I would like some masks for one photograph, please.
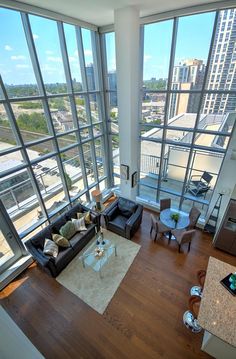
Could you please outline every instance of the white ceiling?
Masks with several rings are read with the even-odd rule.
[[[160,0],[89,0],[23,0],[22,2],[50,10],[88,22],[98,26],[108,25],[114,23],[114,10],[116,9],[125,7],[131,5],[137,6],[140,10],[140,17],[144,16],[181,8],[214,2],[215,0],[166,0],[168,1]]]

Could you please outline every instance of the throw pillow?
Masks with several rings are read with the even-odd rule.
[[[46,238],[45,240],[43,252],[44,254],[52,256],[55,258],[57,257],[59,249],[58,248],[57,244],[52,241],[52,240]]]
[[[76,231],[80,232],[81,231],[86,231],[87,229],[85,225],[85,221],[84,217],[77,219],[73,219],[72,217],[72,222],[74,225],[76,229]]]
[[[69,221],[59,229],[59,232],[61,235],[62,236],[69,240],[70,239],[73,237],[76,232],[76,230],[74,224],[73,225],[72,221]]]
[[[91,218],[90,211],[82,213],[79,213],[81,212],[77,213],[77,218],[79,219],[83,217],[84,217],[85,221],[85,225],[86,223],[87,225],[92,223]]]
[[[70,243],[69,243],[68,239],[67,239],[59,234],[53,234],[52,237],[53,241],[60,247],[70,247]]]

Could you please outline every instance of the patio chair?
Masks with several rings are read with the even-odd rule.
[[[209,172],[204,171],[202,175],[192,175],[190,178],[190,180],[187,187],[187,191],[194,195],[195,197],[204,196],[205,199],[207,193],[210,188],[210,183],[213,177],[213,176],[208,173]]]

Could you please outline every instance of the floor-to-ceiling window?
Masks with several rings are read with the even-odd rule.
[[[97,31],[30,14],[4,8],[0,8],[0,113],[0,198],[21,238],[40,230],[42,225],[51,221],[54,217],[76,201],[87,202],[91,200],[91,192],[94,188],[107,189],[107,155],[104,126],[105,120],[102,94],[101,65],[97,49],[99,43]],[[10,251],[5,238],[0,243],[0,253]]]
[[[110,32],[102,35],[102,40],[104,77],[105,88],[106,108],[108,126],[109,136],[109,141],[111,157],[111,169],[113,180],[113,185],[118,186],[120,185],[120,171],[119,148],[119,135],[118,114],[117,91],[116,61],[115,48],[115,36],[114,32]]]
[[[236,113],[236,65],[235,61],[236,53],[235,41],[236,31],[236,9],[217,11],[176,18],[144,25],[142,29],[144,33],[142,110],[140,127],[141,135],[141,146],[139,196],[147,201],[158,202],[163,198],[168,197],[172,198],[172,206],[181,208],[187,211],[194,204],[201,209],[202,218],[206,214],[211,196],[217,179],[235,121]],[[202,176],[205,171],[210,179],[208,189],[204,191],[193,191],[193,182]]]

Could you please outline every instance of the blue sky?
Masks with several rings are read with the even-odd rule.
[[[20,16],[18,12],[1,8],[0,11],[0,72],[5,83],[11,84],[36,83],[28,51]],[[65,78],[61,54],[56,22],[45,18],[30,15],[30,21],[36,48],[43,77],[45,83],[65,82]],[[203,59],[205,63],[208,55],[215,13],[207,13],[203,14],[183,17],[179,19],[178,33],[175,60],[175,64],[178,64],[182,59],[191,58]],[[172,33],[173,21],[169,20],[155,24],[145,25],[144,42],[144,79],[167,77]],[[72,77],[81,82],[81,77],[78,53],[76,43],[75,30],[72,25],[65,25],[64,27]],[[115,53],[114,32],[106,35],[107,58],[108,70],[110,71],[115,69]],[[86,64],[93,62],[90,31],[82,28],[82,34]]]
[[[20,15],[18,12],[5,9],[0,9],[0,70],[4,83],[11,84],[36,83],[28,50]],[[38,57],[43,77],[45,83],[65,82],[64,68],[63,67],[56,22],[45,18],[30,15],[29,17]],[[76,44],[75,29],[72,25],[65,24],[65,35],[67,42],[67,46],[72,76],[76,80],[81,81],[80,67],[79,62],[78,52]],[[82,34],[85,58],[86,65],[93,61],[91,42],[91,35],[89,30],[82,29]]]

